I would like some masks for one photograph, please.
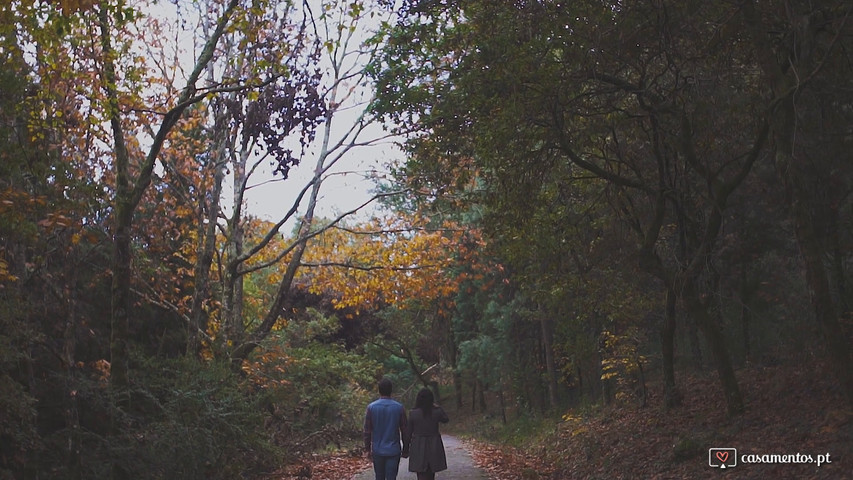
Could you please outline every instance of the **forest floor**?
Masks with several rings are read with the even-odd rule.
[[[467,436],[465,442],[475,461],[492,480],[575,479],[669,479],[726,477],[732,479],[853,479],[853,413],[847,408],[829,372],[819,365],[801,363],[796,365],[740,368],[737,374],[746,405],[746,413],[733,418],[726,415],[725,403],[713,372],[683,376],[678,384],[685,398],[681,407],[667,411],[662,408],[662,387],[655,382],[649,382],[648,406],[619,403],[567,414],[547,432],[530,438],[522,449],[491,443],[481,436]],[[364,457],[342,453],[315,457],[310,461],[313,480],[346,480],[369,466]],[[737,450],[737,465],[721,471],[708,465],[711,448]],[[782,454],[781,463],[743,464],[744,455],[762,457]],[[276,480],[310,478],[284,475]],[[825,462],[819,467],[816,462],[820,458]],[[815,463],[795,463],[810,459]]]
[[[743,415],[733,418],[726,416],[725,402],[713,372],[685,377],[678,384],[685,398],[681,407],[666,412],[662,407],[662,385],[649,384],[650,397],[647,406],[609,405],[585,415],[571,414],[548,435],[522,449],[512,449],[475,441],[475,461],[490,472],[493,479],[682,479],[686,478],[781,479],[853,479],[853,413],[847,408],[829,372],[817,365],[802,364],[794,365],[742,368],[737,373],[747,409]],[[737,448],[737,465],[722,471],[709,465],[710,448]],[[742,455],[773,455],[789,455],[785,460],[792,463],[743,464]],[[830,461],[818,467],[816,463],[794,463],[799,453],[802,461],[807,454],[817,462],[819,454]]]

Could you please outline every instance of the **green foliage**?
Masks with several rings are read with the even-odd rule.
[[[263,414],[257,402],[232,370],[229,364],[217,363],[202,363],[183,359],[175,361],[152,361],[145,365],[144,372],[150,376],[135,394],[140,396],[140,403],[152,409],[139,412],[145,416],[140,418],[145,426],[140,432],[129,431],[128,442],[136,442],[142,439],[142,449],[136,448],[130,443],[124,460],[129,462],[129,471],[138,472],[156,466],[150,478],[174,477],[188,478],[233,478],[275,465],[278,452],[257,433],[262,429]]]
[[[501,305],[492,299],[485,306],[476,327],[477,330],[473,338],[461,341],[458,346],[460,356],[457,367],[460,371],[469,372],[491,389],[497,390],[501,388],[503,378],[513,373],[512,352],[519,344],[513,341],[511,337],[515,304]]]
[[[233,479],[275,469],[280,459],[280,454],[262,434],[264,415],[257,398],[228,364],[200,362],[186,359],[168,360],[141,359],[130,394],[132,398],[129,410],[113,410],[104,380],[81,375],[66,379],[74,385],[75,410],[81,421],[81,426],[68,425],[45,437],[45,449],[39,462],[42,470],[42,478],[66,478],[77,475],[83,479],[108,478],[111,464],[141,479],[184,478],[189,479]],[[119,434],[107,437],[110,416],[115,416],[122,427]],[[76,457],[68,456],[67,445],[74,441],[80,449]]]
[[[560,423],[560,419],[550,415],[533,415],[527,412],[509,419],[507,423],[503,423],[500,417],[490,415],[462,418],[463,429],[460,433],[483,439],[488,439],[489,443],[505,445],[529,451],[540,451],[543,444],[553,440],[548,437],[554,434],[555,424]],[[454,421],[454,429],[459,427]]]
[[[781,338],[787,350],[800,350],[811,317],[790,278],[801,278],[804,270],[790,271],[780,256],[792,255],[790,231],[766,235],[786,220],[775,204],[784,202],[769,159],[774,150],[765,127],[776,118],[767,102],[767,83],[755,74],[776,60],[756,58],[754,35],[738,8],[709,3],[607,5],[594,2],[496,2],[467,0],[444,10],[416,1],[397,24],[388,27],[383,62],[374,69],[378,84],[375,109],[411,132],[407,146],[411,156],[401,174],[437,197],[436,204],[459,193],[464,174],[477,176],[479,209],[492,253],[509,272],[508,278],[543,318],[553,319],[556,351],[567,383],[575,383],[597,397],[600,383],[634,377],[647,352],[656,352],[666,290],[677,295],[677,335],[690,335],[693,346],[698,321],[719,366],[732,411],[738,410],[738,387],[728,358],[734,332],[741,332],[744,358]],[[472,296],[458,299],[454,329],[464,367],[477,373],[479,357],[513,351],[495,342],[485,315],[486,304]],[[826,143],[844,149],[840,134],[834,142],[818,142],[795,156],[816,160],[793,179],[818,178],[825,168],[841,175],[814,206],[831,197],[842,211],[840,191],[849,192],[849,167],[837,168],[834,154],[819,162]],[[843,96],[843,90],[829,80],[849,66],[849,53],[818,55],[827,45],[814,41],[814,58],[839,60],[838,67],[814,70],[829,83],[814,88],[814,99],[801,101],[829,115],[847,115],[839,102],[824,103],[817,98]],[[802,9],[802,20],[838,18],[839,2]],[[836,263],[829,283],[847,285],[843,268],[850,251],[827,246]],[[815,117],[796,126],[808,131],[849,124]],[[828,21],[821,24],[830,38],[842,38],[850,25]],[[835,221],[825,217],[822,244],[837,242]],[[780,249],[772,267],[761,265],[768,244]],[[796,312],[799,320],[763,301],[769,296]],[[528,338],[512,329],[513,348]],[[774,7],[762,6],[759,16],[774,18]],[[845,297],[841,286],[823,306]],[[724,27],[711,18],[737,18]]]
[[[703,454],[707,453],[708,449],[707,442],[697,437],[688,435],[678,439],[673,446],[673,450],[672,452],[675,459],[679,461],[685,461],[699,457]]]
[[[19,462],[28,460],[28,452],[36,451],[41,444],[36,429],[36,413],[35,408],[37,399],[28,393],[22,380],[22,366],[27,363],[26,347],[33,338],[37,336],[22,319],[20,314],[26,310],[24,300],[14,296],[7,290],[0,289],[0,411],[4,412],[0,418],[0,458],[18,459],[9,463],[4,462],[0,463],[0,477],[2,477],[5,467],[22,467]]]
[[[274,333],[268,344],[252,357],[253,365],[249,371],[253,377],[264,376],[259,384],[263,390],[263,402],[271,413],[275,441],[291,453],[306,452],[358,438],[362,425],[364,408],[375,389],[374,384],[379,365],[358,352],[346,350],[342,345],[329,339],[340,329],[340,320],[334,316],[327,316],[310,308],[307,317],[290,322],[283,330]]]
[[[381,361],[382,369],[382,376],[389,378],[397,391],[397,396],[409,391],[410,389],[418,384],[418,381],[410,366],[405,359],[395,355],[389,355],[387,350],[381,350],[371,349],[372,355]],[[375,387],[370,390],[376,395]]]
[[[299,423],[294,427],[316,428],[332,422],[337,423],[349,434],[359,429],[361,425],[365,396],[374,382],[377,365],[354,352],[348,352],[341,345],[316,342],[304,347],[294,348],[288,351],[293,359],[288,372],[283,378],[291,385],[287,396],[297,404],[297,417]]]

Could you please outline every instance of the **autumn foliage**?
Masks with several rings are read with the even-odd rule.
[[[432,227],[422,218],[401,215],[378,219],[350,228],[342,226],[327,230],[313,239],[309,256],[305,262],[310,268],[304,274],[312,293],[331,296],[333,304],[339,308],[351,307],[373,309],[385,306],[404,308],[406,303],[416,298],[428,304],[442,298],[452,297],[458,289],[458,281],[448,277],[444,274],[455,266],[468,260],[457,248],[463,233],[463,226],[449,222]]]

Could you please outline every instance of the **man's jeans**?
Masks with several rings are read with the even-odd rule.
[[[375,476],[376,480],[396,480],[400,462],[400,455],[390,456],[382,456],[373,454],[373,461]]]

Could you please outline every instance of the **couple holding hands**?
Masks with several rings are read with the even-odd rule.
[[[376,480],[396,480],[399,468],[400,458],[409,458],[409,471],[417,474],[418,480],[434,480],[436,472],[447,469],[444,447],[439,430],[439,423],[447,423],[449,419],[445,411],[435,403],[434,395],[430,389],[424,388],[418,392],[414,408],[407,415],[404,406],[391,398],[392,382],[384,377],[378,384],[380,398],[369,404],[366,411],[364,426],[364,445],[367,457],[372,458]]]

